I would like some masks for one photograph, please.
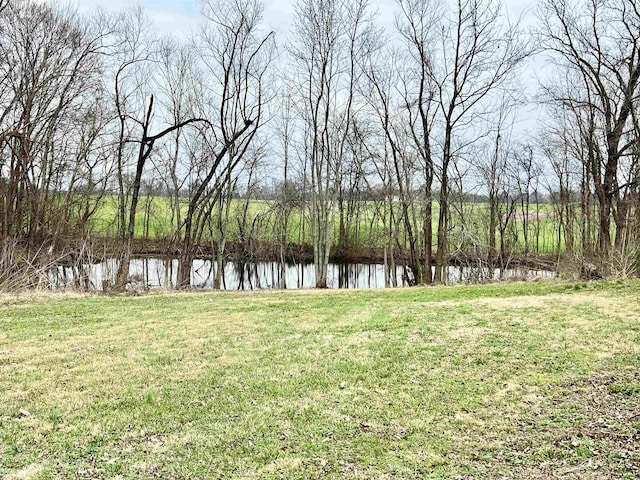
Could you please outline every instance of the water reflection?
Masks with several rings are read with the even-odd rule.
[[[311,264],[290,264],[282,265],[277,262],[260,262],[242,263],[230,262],[225,264],[220,287],[225,290],[294,289],[314,288],[315,284],[315,267]],[[403,267],[398,267],[393,271],[385,271],[385,266],[380,264],[330,264],[328,270],[328,288],[384,288],[391,285],[406,286],[410,284],[411,276],[409,271]],[[110,259],[101,263],[83,266],[81,270],[60,266],[50,272],[51,285],[55,288],[62,288],[80,285],[86,289],[103,290],[103,286],[113,282],[118,268],[118,259]],[[145,258],[132,260],[130,266],[131,283],[140,287],[158,288],[160,287],[171,288],[177,283],[178,259]],[[460,267],[450,266],[447,271],[448,283],[479,283],[506,279],[540,277],[551,278],[555,277],[555,272],[520,269],[508,269],[504,270],[474,267]],[[215,264],[208,260],[195,260],[192,265],[191,274],[191,288],[212,289],[214,285]]]

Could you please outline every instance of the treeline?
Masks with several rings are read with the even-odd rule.
[[[231,2],[212,0],[203,2],[203,24],[198,35],[186,41],[157,37],[142,8],[134,8],[115,14],[97,11],[84,17],[69,7],[55,7],[31,0],[13,0],[3,5],[0,21],[0,117],[1,236],[38,249],[45,241],[53,246],[66,239],[85,235],[90,229],[90,222],[109,193],[116,191],[117,203],[113,220],[123,249],[116,285],[120,289],[126,284],[137,215],[143,187],[160,179],[174,198],[175,243],[180,245],[181,257],[180,285],[188,285],[193,247],[206,231],[217,228],[210,212],[226,197],[236,179],[236,171],[252,163],[259,155],[258,129],[263,126],[266,105],[273,97],[273,81],[267,77],[275,47],[273,34],[260,31],[262,6],[256,1]],[[180,193],[187,184],[190,191],[186,211],[181,207]]]
[[[277,39],[262,26],[263,5],[257,0],[203,0],[201,29],[188,38],[159,37],[141,8],[81,15],[71,7],[52,6],[31,0],[0,0],[0,234],[5,244],[33,251],[56,251],[69,241],[103,233],[95,227],[107,204],[114,204],[109,222],[121,255],[115,288],[124,288],[138,221],[148,233],[154,194],[168,197],[165,243],[179,256],[178,287],[188,287],[193,258],[203,244],[210,244],[219,282],[231,238],[246,255],[259,253],[255,245],[269,244],[283,262],[306,242],[313,254],[318,288],[327,285],[327,265],[332,254],[377,247],[390,273],[399,265],[407,266],[416,284],[444,283],[451,255],[470,255],[490,265],[504,266],[513,256],[546,253],[575,254],[606,269],[614,263],[637,263],[640,234],[640,109],[640,12],[632,0],[590,1],[540,0],[535,29],[526,30],[509,16],[500,0],[397,0],[394,29],[383,28],[369,0],[295,0],[293,28],[287,39]],[[549,79],[541,81],[536,98],[526,97],[530,59],[545,58]],[[516,122],[533,109],[546,112],[539,124],[526,130]]]

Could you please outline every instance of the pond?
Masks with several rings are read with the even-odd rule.
[[[285,264],[283,268],[279,262],[229,262],[225,264],[222,280],[221,290],[300,289],[314,288],[315,284],[315,269],[313,264]],[[328,273],[328,288],[384,288],[388,286],[408,286],[412,274],[403,267],[398,267],[386,278],[384,264],[329,264]],[[483,267],[465,267],[451,266],[447,268],[448,284],[469,283],[480,283],[500,280],[542,278],[549,279],[555,277],[555,272],[522,268],[494,269]],[[131,260],[130,273],[133,284],[139,287],[160,288],[170,288],[176,285],[178,266],[178,259],[140,258]],[[101,263],[85,265],[80,273],[89,289],[101,291],[105,282],[113,282],[119,261],[115,259],[109,259]],[[214,272],[215,262],[202,259],[193,261],[191,273],[191,287],[198,289],[212,289],[214,284]],[[74,285],[79,275],[78,271],[69,267],[58,266],[50,271],[50,282],[53,288],[63,288]]]

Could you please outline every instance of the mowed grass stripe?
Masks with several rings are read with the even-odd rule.
[[[142,297],[50,296],[3,297],[0,309],[0,476],[7,478],[370,478],[548,478],[558,472],[566,478],[635,478],[640,460],[637,443],[640,390],[640,281],[584,284],[536,283],[382,291],[217,293],[156,294]]]

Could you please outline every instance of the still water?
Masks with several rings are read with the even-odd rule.
[[[288,264],[283,267],[278,262],[258,262],[244,263],[230,262],[225,264],[222,279],[221,290],[298,289],[313,288],[315,284],[315,269],[313,264]],[[403,267],[399,267],[386,278],[384,264],[330,264],[328,271],[328,288],[383,288],[387,285],[394,286],[393,275],[397,286],[408,286],[411,273]],[[63,288],[74,285],[80,277],[84,278],[83,283],[86,288],[94,290],[102,290],[104,282],[113,283],[118,266],[118,259],[110,259],[101,263],[85,265],[80,273],[77,269],[60,266],[50,271],[50,283],[55,288]],[[160,288],[171,288],[177,283],[178,259],[143,258],[131,260],[130,273],[133,282],[137,287]],[[550,278],[555,277],[555,272],[521,269],[507,269],[503,270],[475,267],[462,267],[450,266],[447,272],[449,284],[466,283],[475,283],[511,279],[521,279],[537,277]],[[192,265],[191,276],[191,287],[199,289],[213,289],[215,264],[208,260],[195,260]]]

